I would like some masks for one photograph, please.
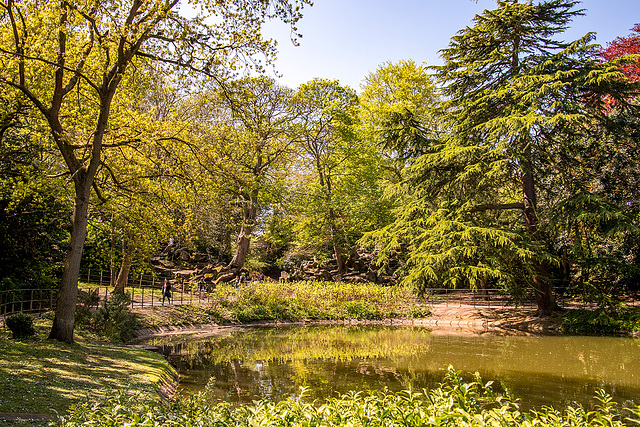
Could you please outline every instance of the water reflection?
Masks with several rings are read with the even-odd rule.
[[[159,347],[181,374],[181,389],[192,391],[202,390],[213,377],[210,387],[217,398],[233,402],[247,402],[261,398],[276,400],[298,395],[302,386],[309,386],[308,398],[318,399],[352,390],[373,390],[386,388],[393,390],[431,388],[442,380],[445,368],[450,365],[464,372],[479,372],[485,381],[505,382],[514,395],[522,400],[524,408],[554,405],[576,401],[589,406],[596,389],[603,388],[618,400],[640,400],[640,339],[601,337],[522,336],[475,335],[467,333],[435,333],[425,328],[377,326],[318,326],[311,327],[253,328],[210,337],[184,336],[156,339],[149,342]]]

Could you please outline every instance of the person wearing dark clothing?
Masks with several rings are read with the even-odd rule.
[[[163,295],[162,304],[164,305],[165,298],[167,299],[169,304],[171,303],[171,285],[165,277],[164,283],[162,289],[162,297]]]

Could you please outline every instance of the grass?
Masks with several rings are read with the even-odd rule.
[[[41,320],[36,323],[36,336],[29,339],[18,340],[10,339],[10,333],[4,329],[0,334],[0,397],[0,413],[45,414],[63,414],[73,405],[95,400],[104,396],[107,390],[121,389],[125,384],[131,385],[144,399],[157,400],[160,387],[173,381],[176,373],[160,354],[129,347],[107,345],[98,341],[97,337],[81,330],[75,331],[76,342],[70,345],[46,339],[51,325],[50,321]],[[7,421],[4,425],[13,425]]]
[[[239,287],[222,285],[206,297],[207,301],[200,304],[136,309],[141,318],[141,323],[146,327],[165,326],[169,325],[176,326],[201,323],[244,323],[260,321],[340,320],[347,319],[376,320],[395,318],[420,318],[429,316],[430,311],[425,301],[414,295],[411,289],[399,287],[383,287],[372,284],[357,284],[326,282],[304,282],[280,283],[267,281]]]

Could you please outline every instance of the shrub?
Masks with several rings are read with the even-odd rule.
[[[606,335],[624,332],[632,332],[640,329],[640,313],[637,309],[623,308],[616,309],[612,307],[608,308],[602,307],[595,310],[571,310],[563,317],[562,324],[564,331],[569,333]]]
[[[377,308],[370,303],[366,301],[348,301],[345,305],[345,307],[347,314],[350,318],[370,320],[378,319],[382,318]]]
[[[424,318],[428,317],[431,313],[431,309],[426,305],[414,305],[416,306],[411,306],[411,317],[416,319],[420,318]]]
[[[640,413],[640,406],[631,403],[629,407],[621,407],[602,391],[596,392],[594,409],[588,412],[580,406],[571,406],[562,412],[550,407],[545,407],[538,411],[527,412],[521,411],[515,399],[508,393],[501,395],[494,392],[491,383],[484,383],[477,374],[472,382],[464,382],[459,373],[450,367],[442,384],[433,390],[395,392],[350,392],[341,396],[328,398],[323,402],[307,402],[304,390],[299,398],[292,398],[276,402],[263,400],[247,405],[232,406],[229,402],[213,403],[213,398],[205,392],[190,396],[178,396],[174,404],[170,405],[142,401],[139,397],[122,394],[72,407],[68,414],[54,425],[68,427],[118,425],[157,427],[198,426],[294,426],[409,426],[536,426],[545,427],[568,426],[620,426],[627,422],[637,424]]]
[[[33,326],[33,320],[32,316],[26,313],[21,312],[12,315],[6,318],[5,321],[6,326],[11,330],[14,339],[24,338],[29,337],[35,335],[35,330]]]
[[[90,323],[92,319],[92,310],[98,306],[100,301],[99,293],[98,289],[95,289],[87,291],[80,291],[78,295],[78,303],[76,307],[75,320],[76,324],[81,325],[86,325]]]
[[[139,327],[139,323],[135,315],[131,312],[129,307],[131,303],[130,297],[125,294],[116,293],[106,300],[102,307],[94,313],[93,320],[93,324],[98,332],[103,335],[112,342],[118,343],[128,341],[135,336],[135,332]]]

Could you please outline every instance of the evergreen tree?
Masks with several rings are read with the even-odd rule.
[[[497,0],[497,9],[485,11],[474,18],[473,26],[461,30],[442,53],[444,64],[436,70],[446,100],[442,106],[442,116],[448,133],[408,168],[405,186],[406,201],[396,223],[379,233],[383,243],[383,256],[406,248],[408,252],[405,280],[421,289],[431,286],[469,286],[473,288],[495,283],[509,290],[513,295],[535,293],[539,315],[548,315],[554,307],[548,267],[558,262],[549,249],[549,240],[540,223],[552,200],[541,198],[540,188],[550,180],[556,166],[550,153],[570,149],[564,137],[585,131],[602,119],[603,94],[623,89],[625,84],[619,71],[613,64],[598,62],[591,33],[571,44],[554,40],[581,11],[574,9],[577,1],[561,0],[520,3],[516,0]],[[565,192],[559,198],[572,195]]]

